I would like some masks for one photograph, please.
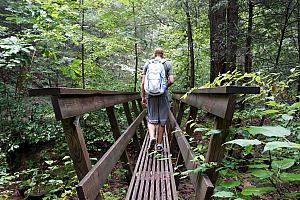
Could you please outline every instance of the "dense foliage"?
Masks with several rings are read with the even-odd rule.
[[[226,146],[229,153],[219,169],[222,178],[215,191],[215,198],[239,198],[247,199],[263,194],[268,198],[276,196],[294,199],[299,197],[299,142],[300,46],[299,0],[241,0],[237,1],[225,0],[200,0],[186,0],[182,1],[172,0],[159,1],[133,0],[14,0],[8,1],[0,0],[0,161],[0,198],[7,198],[17,191],[26,196],[40,194],[46,199],[75,197],[76,176],[68,152],[60,122],[55,121],[50,100],[46,98],[29,98],[27,92],[31,88],[56,87],[60,86],[111,90],[136,91],[134,76],[138,74],[137,87],[139,87],[142,67],[145,61],[151,57],[154,48],[160,46],[164,47],[166,57],[172,61],[176,81],[172,90],[190,90],[192,76],[195,76],[195,87],[226,85],[255,85],[261,87],[261,95],[241,97],[238,105],[242,108],[234,115],[234,124]],[[205,84],[209,81],[211,64],[209,16],[218,9],[225,9],[227,18],[231,1],[238,4],[237,42],[236,61],[236,70],[219,76],[212,84]],[[113,140],[105,111],[100,111],[83,115],[81,121],[90,154],[104,153]],[[206,144],[197,144],[195,150],[204,167],[195,171],[204,171],[210,166],[202,160],[206,150]],[[201,132],[203,139],[219,132],[195,123],[196,133]],[[127,127],[122,107],[116,107],[122,129]],[[191,73],[191,46],[189,33],[192,33],[195,74]],[[108,191],[103,195],[108,199],[120,199],[124,190],[116,194]],[[231,26],[224,22],[218,29],[228,34]],[[83,74],[83,68],[85,81],[82,82]],[[214,1],[214,7],[210,8]]]

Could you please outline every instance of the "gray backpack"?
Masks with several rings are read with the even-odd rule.
[[[165,60],[156,60],[154,59],[149,61],[148,68],[146,72],[144,86],[146,93],[153,96],[157,96],[162,94],[166,91],[167,87],[166,80],[166,76],[164,64],[167,61]]]

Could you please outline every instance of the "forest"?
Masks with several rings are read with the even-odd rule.
[[[171,61],[175,82],[169,90],[169,99],[172,107],[172,91],[184,91],[188,94],[200,88],[212,88],[222,86],[255,86],[260,88],[260,94],[238,95],[232,122],[224,146],[226,152],[222,163],[206,163],[204,157],[207,151],[210,136],[222,132],[213,128],[213,122],[208,114],[198,109],[197,118],[190,121],[188,108],[184,112],[182,122],[183,131],[192,128],[193,132],[188,140],[195,155],[195,160],[201,164],[196,170],[188,170],[181,166],[174,166],[175,177],[179,182],[178,188],[178,199],[192,199],[194,190],[188,180],[190,173],[203,173],[213,167],[218,171],[219,176],[210,199],[300,199],[300,15],[299,0],[148,0],[0,0],[0,183],[0,199],[79,199],[76,190],[78,180],[69,152],[61,121],[56,120],[50,97],[30,97],[28,90],[36,88],[51,88],[62,87],[130,92],[140,92],[143,65],[153,56],[153,50],[158,47],[163,48],[166,59]],[[79,121],[93,166],[115,142],[105,109],[81,115]],[[118,162],[100,191],[102,199],[115,200],[125,198],[128,187],[126,180],[126,170]],[[125,131],[128,126],[123,106],[115,106],[121,131]],[[131,149],[129,144],[129,152],[136,153]]]

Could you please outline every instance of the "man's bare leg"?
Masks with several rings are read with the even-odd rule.
[[[158,153],[161,153],[163,150],[163,145],[162,145],[164,133],[165,131],[165,126],[159,125],[158,131],[157,142],[156,149]]]
[[[154,151],[156,142],[155,131],[155,124],[148,123],[148,128],[150,140],[150,145],[148,149],[149,154],[150,153]]]
[[[155,124],[148,123],[148,128],[150,139],[151,140],[156,138],[155,135]]]

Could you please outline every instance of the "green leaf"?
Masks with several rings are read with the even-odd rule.
[[[283,127],[279,126],[263,126],[259,127],[255,126],[250,126],[252,127],[247,128],[250,134],[262,134],[269,137],[284,137],[290,135],[291,131]]]
[[[280,179],[281,179],[286,182],[300,181],[300,174],[292,173],[288,173],[282,172],[284,173],[280,174]]]
[[[242,183],[239,181],[225,181],[227,182],[223,182],[219,184],[221,186],[227,188],[232,188],[240,185]]]
[[[260,145],[261,143],[262,142],[256,139],[254,140],[241,139],[237,139],[235,140],[229,141],[224,144],[235,144],[239,145],[243,147],[250,145]]]
[[[222,133],[222,131],[220,130],[211,130],[207,132],[207,135],[213,135]]]
[[[287,169],[291,167],[295,164],[295,160],[293,159],[286,159],[278,161],[273,161],[271,165],[273,169]]]
[[[282,120],[283,119],[287,121],[294,119],[293,118],[293,116],[287,114],[283,114],[282,116]]]
[[[278,110],[270,109],[268,110],[263,111],[264,114],[272,114],[280,112]]]
[[[253,175],[256,177],[261,178],[268,178],[272,176],[273,174],[272,172],[265,170],[259,169],[255,169],[257,170],[252,170],[251,173]]]
[[[259,169],[268,168],[268,165],[264,164],[255,164],[251,165],[246,165],[250,168],[254,168]]]
[[[272,187],[261,187],[259,188],[254,186],[251,186],[243,188],[242,192],[241,193],[242,195],[249,196],[253,195],[256,196],[269,192],[273,191],[276,188]]]
[[[208,131],[210,129],[206,128],[197,128],[193,131],[195,132],[199,132]]]
[[[266,143],[265,147],[264,148],[263,152],[265,152],[269,150],[271,151],[278,148],[299,148],[300,146],[300,145],[295,143],[289,142],[279,142],[275,141],[277,142],[270,142]]]
[[[227,198],[233,197],[234,194],[231,192],[224,191],[220,191],[218,192],[213,195],[214,197]]]
[[[296,109],[294,108],[299,109],[300,109],[300,102],[296,102],[298,103],[295,103],[289,107],[292,109]]]

